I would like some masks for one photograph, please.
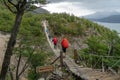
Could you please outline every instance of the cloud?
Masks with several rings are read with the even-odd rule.
[[[51,0],[49,1],[59,2],[63,2],[64,1],[72,3],[76,2],[81,3],[83,3],[82,7],[83,6],[87,8],[87,9],[99,11],[100,10],[118,10],[119,9],[120,11],[120,3],[119,5],[120,1],[120,0]],[[80,7],[81,7],[81,6],[80,5]]]
[[[51,12],[52,13],[63,13],[63,12],[75,15],[76,16],[82,16],[94,13],[94,11],[90,10],[89,10],[81,5],[83,4],[79,2],[80,3],[76,2],[71,2],[73,3],[69,2],[60,2],[58,3],[52,3],[48,4],[44,7],[43,8]]]
[[[51,3],[46,5],[46,7],[42,7],[45,9],[51,12],[52,13],[58,13],[67,12],[65,13],[73,14],[77,16],[82,16],[86,15],[91,14],[98,11],[119,11],[120,13],[120,4],[119,6],[120,0],[48,0],[52,2]]]
[[[88,9],[97,10],[113,10],[120,9],[119,6],[120,8],[120,3],[119,5],[120,1],[120,0],[81,0],[79,1],[83,3],[83,6],[87,7]]]

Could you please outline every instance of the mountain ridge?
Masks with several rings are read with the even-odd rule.
[[[120,13],[116,11],[101,11],[103,12],[98,12],[85,16],[84,17],[90,20],[95,21],[101,22],[114,23],[120,23]]]
[[[98,19],[92,19],[92,20],[101,22],[114,23],[120,23],[120,15],[112,15],[104,18]]]

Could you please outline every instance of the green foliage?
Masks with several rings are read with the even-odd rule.
[[[120,45],[120,39],[118,35],[117,36],[116,32],[107,32],[107,33],[103,35],[104,34],[100,34],[104,36],[92,36],[87,39],[86,43],[88,46],[89,47],[80,51],[80,56],[84,58],[85,62],[87,65],[88,66],[90,67],[91,63],[95,68],[101,68],[102,62],[103,62],[105,67],[111,67],[115,69],[119,68],[117,67],[120,66],[120,63],[116,63],[120,58],[120,57],[117,56],[120,56],[119,51],[120,47],[119,43]],[[110,56],[115,56],[113,57],[109,57]],[[95,66],[93,65],[96,64]],[[107,55],[108,57],[106,57]]]
[[[36,68],[36,67],[44,64],[44,61],[46,57],[46,54],[44,52],[40,52],[40,53],[33,54],[33,55],[30,61],[32,66],[32,67]]]
[[[0,10],[0,17],[1,15],[0,20],[0,30],[1,30],[5,32],[10,32],[12,28],[11,26],[14,24],[11,22],[14,22],[14,15],[12,14],[7,10],[3,7],[1,7]]]
[[[16,37],[19,29],[19,23],[21,23],[21,18],[18,17],[22,17],[22,14],[24,14],[24,9],[25,11],[28,5],[26,4],[26,0],[16,1],[15,0],[9,1],[10,0],[6,1],[4,0],[5,6],[6,4],[9,10],[17,15],[16,18],[15,22],[17,23],[15,23],[13,22],[12,21],[14,17],[12,16],[8,13],[7,14],[7,9],[6,12],[4,12],[5,10],[3,12],[2,11],[0,15],[2,15],[1,19],[3,19],[3,22],[2,20],[0,21],[2,24],[0,27],[0,29],[7,32],[11,31],[11,29],[12,29],[12,33],[10,34],[13,34],[14,37],[11,36],[9,41],[9,43],[11,43],[10,41],[16,41]],[[38,36],[42,35],[42,32],[39,30],[40,28],[36,26],[39,24],[35,25],[31,17],[32,22],[31,20],[30,22],[28,19],[28,23],[30,24],[29,28],[27,25],[26,29],[27,29],[26,31],[30,33],[28,33],[29,36],[28,35],[27,40],[28,38],[29,37],[29,40],[31,36],[32,37],[32,41],[34,37],[35,39],[34,41],[37,42],[38,45],[38,41],[39,39],[41,43],[40,37]],[[25,56],[32,53],[33,55],[33,56],[29,56],[31,57],[28,56],[28,60],[30,59],[31,63],[33,60],[31,59],[34,59],[34,56],[33,51],[31,52],[31,48],[30,50],[31,47],[36,47],[36,44],[32,45],[34,44],[30,44],[29,48],[28,45],[26,48],[27,43],[26,45],[25,43],[23,44],[19,44],[20,46],[20,48],[19,48],[14,52],[17,53],[23,56],[25,55]],[[14,47],[14,44],[13,46],[9,44],[7,45],[7,50],[5,54],[5,56],[7,55],[4,60],[7,61],[7,64],[10,64],[9,60],[12,55],[13,49],[10,47]],[[3,73],[5,73],[5,75],[3,75],[3,78],[1,76],[1,80],[2,79],[4,79],[6,74],[7,70],[7,69],[9,65],[4,65],[4,62],[2,66],[6,66],[5,70],[4,67],[2,69],[1,75]],[[26,37],[23,34],[23,37],[21,37],[24,32],[20,32],[22,33],[20,35],[19,33],[21,40],[19,39],[17,40],[21,41],[26,39]],[[35,28],[33,29],[28,29],[31,28],[31,26],[35,26]],[[41,62],[42,64],[42,61],[45,61],[43,60],[39,63],[38,64],[39,66]],[[40,60],[38,57],[36,61],[39,60]],[[38,55],[39,58],[42,55]],[[13,27],[13,28],[10,26],[12,25]],[[14,24],[13,26],[12,23],[14,23]],[[21,49],[24,51],[19,50]],[[7,58],[8,56],[8,60]],[[21,59],[20,57],[19,59]],[[16,5],[13,5],[14,4]],[[6,27],[7,26],[9,27]],[[24,29],[23,30],[25,31]],[[10,53],[12,54],[9,54]],[[42,57],[43,59],[43,56]],[[24,72],[24,69],[23,70]],[[17,73],[16,74],[17,76]]]
[[[107,46],[103,41],[102,43],[102,41],[99,37],[95,36],[93,36],[89,38],[86,42],[88,46],[89,50],[89,53],[101,55],[106,55],[107,53],[107,49],[108,51]]]
[[[65,13],[61,14],[50,14],[52,15],[49,14],[41,15],[44,16],[45,19],[48,20],[49,24],[49,30],[52,31],[50,32],[54,34],[55,33],[59,36],[63,34],[70,35],[72,35],[77,36],[82,34],[83,33],[83,29],[84,29],[80,23],[79,22],[79,18],[76,17],[72,15],[71,16]]]
[[[38,80],[39,76],[38,72],[37,74],[36,71],[36,67],[38,66],[42,66],[44,63],[45,58],[46,60],[46,54],[43,52],[39,53],[33,54],[31,60],[30,58],[31,68],[28,73],[28,80]]]
[[[28,80],[38,80],[39,76],[39,74],[36,74],[35,70],[34,69],[30,69],[28,72]]]
[[[107,56],[109,57],[103,55],[99,55],[87,53],[83,50],[79,51],[81,59],[82,59],[81,64],[82,65],[89,67],[100,69],[102,68],[102,62],[104,66],[105,67],[107,68],[110,67],[117,70],[119,68],[120,64],[120,57],[116,56],[117,57],[111,57]],[[118,61],[119,61],[119,62],[118,63]],[[83,65],[83,63],[84,63],[84,64]]]
[[[28,42],[28,40],[23,41],[22,39],[19,43],[20,46],[19,46],[14,49],[14,53],[18,55],[18,57],[21,53],[22,57],[26,57],[27,61],[26,59],[27,64],[28,64],[32,65],[29,67],[28,75],[28,79],[31,80],[38,80],[39,75],[38,74],[37,72],[36,74],[36,67],[39,66],[43,66],[41,65],[45,64],[45,59],[47,58],[47,54],[44,52],[39,50],[39,52],[36,48],[38,47],[34,48],[36,45],[34,43],[32,44]]]
[[[45,43],[46,39],[43,31],[42,26],[40,22],[45,19],[46,20],[47,20],[49,24],[48,28],[50,32],[50,33],[54,34],[55,33],[59,36],[63,35],[78,36],[82,35],[83,36],[89,38],[84,42],[89,46],[81,51],[80,54],[84,59],[88,65],[88,66],[92,66],[89,64],[93,64],[100,58],[96,56],[92,56],[94,55],[107,56],[120,56],[119,51],[120,53],[120,38],[115,31],[111,31],[110,29],[106,28],[105,27],[92,22],[84,18],[79,18],[72,15],[69,15],[65,13],[59,14],[32,14],[28,12],[23,16],[23,20],[20,29],[18,39],[19,40],[26,46],[25,49],[21,49],[23,50],[22,52],[26,57],[28,52],[29,54],[33,47],[35,47],[39,49],[38,47],[42,46],[43,47]],[[0,26],[0,30],[8,32],[10,32],[12,28],[14,19],[14,15],[12,15],[9,11],[4,8],[4,6],[0,5]],[[32,64],[32,66],[36,67],[36,66],[44,64],[42,62],[35,64],[36,61],[39,60],[41,61],[42,57],[40,56],[44,56],[46,55],[42,55],[41,52],[41,50],[37,50],[40,54],[36,54],[36,51],[34,55],[33,54],[33,59],[30,60]],[[113,59],[104,58],[103,60],[106,65],[106,66],[110,66],[118,60],[118,59],[113,58]],[[101,61],[100,61],[96,64],[98,69],[99,68],[101,67]],[[118,64],[114,66],[116,67],[120,65]],[[44,3],[43,0],[40,0],[40,1]],[[34,60],[35,56],[37,58]],[[38,58],[40,57],[41,59]]]

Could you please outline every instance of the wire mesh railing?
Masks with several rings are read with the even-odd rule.
[[[120,67],[120,56],[107,56],[92,54],[82,54],[84,53],[81,54],[80,52],[79,57],[80,65],[82,65],[86,67],[90,67],[94,69],[100,69],[104,72],[106,70],[111,69],[115,71],[117,71]]]

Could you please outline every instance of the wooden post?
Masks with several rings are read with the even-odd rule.
[[[118,69],[118,75],[120,75],[120,66]]]
[[[78,50],[74,49],[74,60],[76,64],[78,60],[78,56],[77,51]]]
[[[48,75],[45,71],[44,78],[46,80],[47,80],[47,77]]]
[[[102,72],[106,71],[104,69],[104,67],[103,56],[102,59]]]
[[[63,64],[63,53],[64,52],[60,51],[60,64],[62,70]]]
[[[55,63],[60,57],[59,55],[51,64],[51,65]]]

